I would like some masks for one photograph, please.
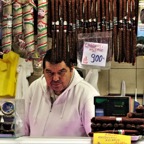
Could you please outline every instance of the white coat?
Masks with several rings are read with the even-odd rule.
[[[25,99],[25,135],[36,136],[36,137],[43,136],[88,136],[88,133],[91,132],[91,118],[95,115],[94,100],[94,96],[98,96],[99,94],[94,87],[93,87],[81,77],[80,76],[76,70],[74,68],[74,74],[73,79],[71,83],[65,91],[59,95],[57,99],[54,102],[52,106],[51,104],[50,97],[50,93],[48,90],[45,79],[43,75],[38,79],[33,82],[30,86],[28,90],[28,93]]]

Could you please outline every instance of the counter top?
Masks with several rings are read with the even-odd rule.
[[[26,138],[24,137],[22,138],[22,137],[18,139],[22,142],[21,144],[27,143],[28,144],[32,143],[33,142],[35,144],[43,143],[46,144],[91,144],[91,138],[85,137],[72,137],[74,138],[68,137],[57,137],[41,138],[34,138],[30,137]]]
[[[50,137],[44,138],[46,137],[41,138],[27,137],[20,137],[18,138],[0,138],[0,144],[92,144],[92,139],[88,137]],[[135,142],[130,143],[132,144],[144,144],[144,139],[141,139]]]

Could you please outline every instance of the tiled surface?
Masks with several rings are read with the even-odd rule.
[[[112,62],[111,68],[115,68],[116,69],[117,68],[122,69],[127,68],[132,69],[136,68],[136,65],[132,65],[131,63],[124,63]]]
[[[139,94],[143,94],[144,92],[144,57],[141,56],[136,58],[136,62],[134,66],[131,64],[126,63],[122,63],[112,62],[111,65],[111,69],[109,70],[104,70],[100,71],[99,78],[99,82],[98,84],[100,92],[103,96],[103,94],[118,94],[120,93],[122,79],[123,80],[126,82],[126,93],[129,94],[133,94],[134,96],[135,92],[135,91],[137,87],[137,93]]]
[[[101,95],[107,95],[109,92],[109,70],[101,70],[99,73],[98,87],[100,94]]]
[[[144,70],[144,56],[140,56],[138,57],[137,57],[136,61],[137,59],[137,68],[143,68]]]
[[[110,94],[113,95],[117,94],[121,94],[121,86],[122,80],[124,80],[126,84],[126,95],[131,96],[132,98],[132,109],[133,111],[133,106],[134,98],[136,90],[137,90],[138,97],[137,101],[138,100],[140,104],[144,104],[143,96],[144,92],[144,57],[140,56],[142,57],[137,57],[136,60],[135,66],[130,65],[132,64],[122,63],[112,62],[111,65],[111,69],[109,70],[101,70],[99,73],[99,80],[98,84],[101,96],[102,95],[106,95]]]
[[[40,77],[40,75],[33,75],[28,78],[29,84],[33,83],[32,82]]]
[[[137,69],[137,90],[139,94],[143,94],[144,92],[144,68],[142,69]]]
[[[121,69],[128,68],[130,69],[133,68],[131,69],[136,68],[136,65],[132,65],[131,63],[126,63],[122,62],[122,63],[112,61],[111,66],[111,68],[123,68]]]
[[[123,63],[111,62],[111,68],[109,69],[101,70],[99,73],[98,88],[100,92],[101,95],[116,94],[120,94],[121,87],[121,83],[123,79],[126,83],[126,93],[128,94],[132,94],[134,95],[136,87],[137,89],[138,94],[143,94],[144,92],[144,57],[137,57],[137,60],[135,66],[132,66],[132,64]],[[30,83],[39,77],[40,76],[36,76],[32,75],[29,79],[29,81]]]
[[[110,86],[110,93],[113,94],[120,94],[121,92],[121,84],[123,80],[125,81],[126,85],[126,93],[131,94],[132,92],[133,94],[136,86],[136,78],[135,80],[136,73],[135,69],[111,69],[110,72],[110,76],[109,74],[110,80],[109,82]]]

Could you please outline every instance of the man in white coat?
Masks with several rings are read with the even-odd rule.
[[[35,137],[44,136],[88,136],[89,132],[91,132],[91,118],[95,116],[94,101],[94,96],[98,96],[99,94],[96,89],[82,78],[77,71],[70,62],[63,59],[54,59],[52,56],[52,51],[48,50],[43,60],[43,75],[32,83],[29,87],[27,95],[25,99],[25,135],[30,136],[37,136]]]

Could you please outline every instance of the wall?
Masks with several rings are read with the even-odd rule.
[[[134,66],[132,64],[124,63],[119,63],[112,61],[111,64],[111,69],[107,70],[101,70],[99,73],[99,77],[98,86],[101,95],[109,95],[107,94],[114,95],[119,95],[121,91],[121,84],[122,80],[124,80],[126,84],[126,95],[128,95],[132,96],[133,99],[134,97],[134,96],[136,88],[137,88],[138,97],[138,101],[142,104],[142,99],[144,91],[144,57],[140,56],[136,58],[136,62]]]
[[[144,57],[140,56],[136,58],[136,62],[134,66],[132,64],[124,63],[119,63],[112,61],[111,64],[111,69],[106,70],[102,70],[99,72],[98,87],[101,95],[120,95],[121,91],[121,84],[123,80],[125,81],[126,85],[126,95],[131,96],[133,102],[136,88],[137,88],[138,97],[138,101],[142,104],[142,100],[144,91]],[[30,84],[31,82],[39,77],[42,73],[42,69],[34,69],[35,72],[29,79]]]

